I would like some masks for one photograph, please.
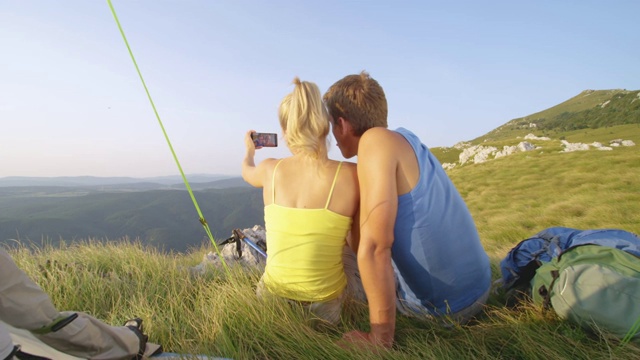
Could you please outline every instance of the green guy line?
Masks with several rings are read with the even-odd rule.
[[[634,324],[622,340],[620,344],[625,345],[637,334],[640,329],[640,318],[638,318]]]
[[[180,164],[159,115],[151,96],[140,70],[134,56],[113,6],[111,0],[106,0],[124,41],[132,61],[138,74],[156,117],[178,168],[190,196],[199,216],[199,221],[203,226],[217,253],[227,273],[230,274],[229,269],[221,253],[220,252],[208,225],[199,207],[192,190]]]

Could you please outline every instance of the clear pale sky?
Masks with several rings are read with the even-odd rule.
[[[317,83],[322,92],[343,76],[366,70],[384,87],[389,102],[389,128],[406,127],[417,133],[428,147],[446,146],[478,137],[510,120],[548,108],[587,89],[640,88],[640,1],[403,1],[297,1],[113,0],[114,6],[185,173],[238,174],[244,152],[243,139],[246,130],[280,132],[276,112],[281,98],[293,89],[291,82],[295,76]],[[0,0],[0,176],[122,176],[141,177],[179,174],[176,166],[105,0]],[[256,159],[286,156],[286,148],[260,150]],[[342,159],[333,141],[330,157]]]

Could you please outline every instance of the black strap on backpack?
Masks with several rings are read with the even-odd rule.
[[[550,300],[551,295],[550,292],[553,287],[554,284],[559,277],[559,272],[556,270],[552,270],[551,273],[553,279],[551,283],[549,284],[549,288],[548,290],[546,286],[541,286],[538,290],[539,295],[540,295],[544,298],[543,303],[543,310],[548,310],[551,306],[551,298]]]
[[[52,360],[52,359],[35,355],[31,354],[21,351],[21,349],[20,345],[15,345],[12,351],[4,360],[12,360],[16,358],[20,360]]]
[[[20,349],[20,346],[18,345],[16,345],[8,356],[3,359],[6,360],[12,360],[13,358]]]
[[[132,360],[142,360],[146,349],[146,345],[148,341],[148,336],[143,333],[142,319],[138,318],[133,318],[135,319],[128,320],[124,325],[132,331],[139,339],[139,350],[137,355],[132,358]]]

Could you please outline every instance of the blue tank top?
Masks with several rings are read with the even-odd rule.
[[[400,127],[396,132],[402,135],[411,145],[418,161],[420,174],[418,182],[411,191],[398,197],[398,209],[394,231],[394,242],[392,248],[392,257],[394,270],[398,279],[398,296],[412,304],[420,305],[426,310],[435,315],[453,314],[471,305],[490,288],[491,280],[491,272],[489,259],[482,246],[472,217],[464,201],[436,158],[414,133]]]

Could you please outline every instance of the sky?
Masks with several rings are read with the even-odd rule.
[[[249,130],[281,133],[276,114],[280,102],[293,88],[293,77],[315,82],[323,93],[339,78],[365,70],[382,85],[388,98],[389,128],[405,127],[415,132],[428,147],[448,146],[480,136],[509,121],[551,107],[588,89],[640,89],[640,1],[629,0],[607,2],[586,0],[546,1],[371,1],[111,0],[184,173],[239,175],[244,152],[244,134]],[[179,171],[106,1],[66,0],[61,2],[38,0],[0,0],[0,176],[115,176],[144,177],[178,175]],[[260,149],[255,160],[289,155],[285,145],[274,149]],[[329,154],[333,159],[343,160],[333,140]]]

